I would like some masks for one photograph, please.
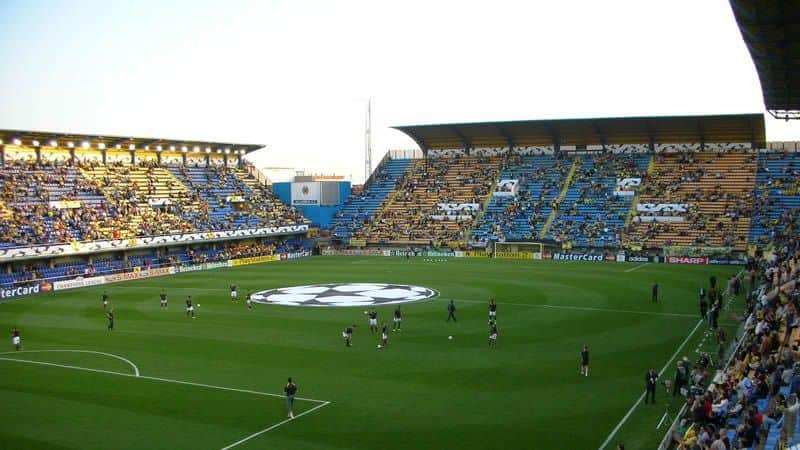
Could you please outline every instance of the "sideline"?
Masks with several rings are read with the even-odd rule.
[[[637,270],[650,264],[649,262],[645,263],[644,263],[629,269],[624,270],[623,272],[631,272]]]
[[[599,446],[599,450],[603,450],[611,441],[619,430],[627,421],[635,410],[645,398],[646,392],[643,392],[617,425],[611,432],[603,443]],[[658,373],[659,377],[660,378],[683,348],[692,337],[703,322],[702,318],[697,323],[690,333],[685,339],[667,362]]]
[[[312,408],[297,415],[293,418],[289,418],[275,424],[269,427],[252,434],[246,437],[223,448],[220,450],[227,450],[252,439],[281,426],[289,422],[299,418],[316,410],[326,406],[330,404],[330,402],[324,402]]]

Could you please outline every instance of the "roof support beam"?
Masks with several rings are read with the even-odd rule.
[[[595,133],[599,138],[600,142],[604,149],[605,149],[606,143],[606,137],[604,132],[597,121],[596,120],[592,120],[591,124],[593,129]]]
[[[655,151],[655,134],[651,122],[648,118],[645,122],[645,128],[649,146],[650,151],[653,152]]]
[[[495,127],[499,133],[505,140],[509,148],[509,151],[513,150],[514,146],[514,142],[513,139],[506,129],[502,126],[498,124],[499,125],[495,125]]]
[[[469,153],[469,149],[472,147],[471,142],[458,128],[457,126],[451,126],[449,127],[452,132],[458,136],[464,146],[464,148],[465,152]]]
[[[555,150],[560,150],[560,140],[558,135],[553,128],[549,123],[545,121],[542,124],[550,138],[552,142],[553,146]]]
[[[703,123],[699,118],[696,122],[697,126],[697,132],[700,139],[701,149],[705,149],[705,136]]]

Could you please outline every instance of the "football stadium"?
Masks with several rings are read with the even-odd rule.
[[[394,125],[388,130],[415,144],[414,148],[384,151],[372,166],[372,123],[367,119],[364,180],[326,173],[297,172],[281,179],[254,162],[257,155],[282,151],[235,139],[206,139],[201,128],[189,139],[2,127],[13,118],[0,115],[0,320],[9,340],[0,350],[0,449],[359,449],[767,449],[800,448],[800,289],[795,288],[800,266],[800,141],[768,137],[769,124],[800,119],[800,2],[785,0],[732,0],[726,5],[745,45],[763,97],[763,112],[708,114],[600,116]]]

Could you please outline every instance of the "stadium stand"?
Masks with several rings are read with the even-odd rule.
[[[490,193],[499,173],[501,158],[479,157],[460,157],[456,158],[428,159],[414,161],[409,168],[405,177],[377,211],[372,222],[362,234],[368,243],[382,243],[437,246],[464,243],[472,226],[474,218]]]
[[[701,246],[730,247],[743,251],[747,248],[755,185],[755,167],[757,155],[751,152],[678,152],[656,154],[648,179],[639,192],[637,212],[627,229],[626,238],[628,244],[657,248],[668,246]],[[654,205],[647,210],[638,209],[647,205]]]
[[[1,227],[3,244],[7,246],[64,242],[75,240],[90,239],[93,234],[93,221],[95,209],[103,205],[105,200],[97,186],[81,176],[76,168],[63,165],[41,165],[34,162],[19,162],[7,165],[0,173],[0,195],[7,207],[0,209],[5,218]],[[62,202],[78,202],[79,208],[69,207]],[[56,202],[55,206],[51,206],[50,202]]]
[[[513,241],[528,240],[535,240],[541,232],[551,212],[552,203],[562,190],[564,182],[572,164],[572,158],[543,155],[539,156],[529,156],[511,155],[503,164],[503,169],[500,174],[500,179],[519,180],[518,196],[493,196],[472,232],[472,237],[474,241],[503,240]]]
[[[755,209],[750,236],[751,243],[763,246],[782,234],[797,233],[800,229],[797,215],[800,210],[800,157],[795,153],[774,152],[759,154],[756,181],[756,190]]]
[[[633,196],[615,195],[618,180],[630,178],[646,179],[646,171],[650,158],[650,154],[624,154],[604,153],[596,155],[581,155],[578,160],[580,165],[572,179],[572,183],[557,211],[557,215],[549,229],[547,237],[556,241],[580,247],[616,247],[620,242],[626,219],[633,201]]]
[[[363,228],[369,225],[375,210],[383,203],[387,196],[395,187],[406,171],[412,160],[408,159],[389,159],[381,167],[377,168],[370,183],[364,187],[362,191],[352,193],[334,220],[332,227],[334,236],[338,238],[348,238],[356,234],[363,234]]]
[[[181,208],[182,215],[197,230],[225,230],[283,225],[308,222],[296,211],[282,204],[267,187],[260,185],[244,171],[225,167],[201,167],[169,166],[168,171],[192,193],[188,197],[180,193],[176,199],[179,205],[190,205],[190,208]]]
[[[685,412],[678,420],[680,427],[668,437],[681,449],[708,448],[717,433],[731,442],[730,448],[780,450],[800,443],[800,424],[797,419],[800,407],[797,397],[800,390],[800,367],[796,361],[796,350],[800,337],[800,329],[797,314],[800,303],[800,293],[796,284],[800,259],[800,244],[795,235],[787,238],[779,238],[774,242],[776,253],[771,257],[760,257],[752,259],[739,278],[730,280],[728,287],[735,292],[745,287],[744,280],[748,278],[746,311],[743,327],[744,333],[726,368],[711,379],[712,366],[703,364],[702,357],[694,367],[688,362],[683,362],[690,374]]]
[[[100,188],[111,206],[118,213],[111,221],[106,221],[94,231],[98,234],[91,239],[122,239],[134,237],[173,234],[195,230],[192,226],[182,221],[178,215],[183,211],[196,209],[198,205],[190,199],[188,190],[165,169],[150,163],[144,163],[140,165],[93,165],[81,169],[82,175]]]

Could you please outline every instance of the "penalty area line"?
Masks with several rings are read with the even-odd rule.
[[[598,450],[604,450],[614,437],[616,434],[627,421],[644,399],[646,394],[645,390],[638,398],[622,419],[610,433],[604,442],[600,445]],[[703,320],[699,320],[696,325],[667,362],[658,373],[659,379],[692,337],[703,322]]]
[[[220,390],[263,396],[279,398],[285,398],[285,395],[245,389],[227,387],[207,384],[152,376],[142,375],[138,373],[134,374],[70,365],[31,360],[16,358],[0,357],[0,361],[7,361],[62,368],[112,375],[170,383]],[[326,403],[330,403],[329,401],[300,397],[295,397],[296,400],[304,401],[321,404]],[[13,352],[17,354],[23,352]]]
[[[295,417],[286,419],[248,436],[221,449],[222,450],[228,450],[241,444],[279,427],[287,423],[297,419],[316,410],[329,405],[331,402],[325,401],[322,403],[317,405],[312,408],[297,415]]]

